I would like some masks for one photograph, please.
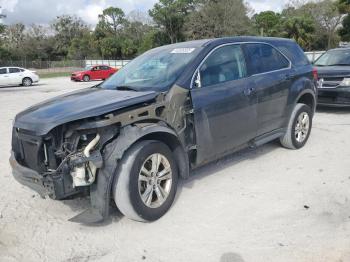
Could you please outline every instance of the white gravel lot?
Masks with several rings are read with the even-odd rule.
[[[176,201],[168,213],[158,221],[149,224],[134,222],[115,213],[105,224],[98,226],[86,226],[66,221],[89,206],[87,198],[62,201],[40,198],[37,194],[16,182],[12,177],[8,161],[10,149],[11,123],[16,113],[35,103],[71,90],[94,84],[91,83],[72,83],[68,78],[54,78],[41,81],[39,86],[27,87],[0,88],[0,261],[23,261],[28,262],[51,261],[187,261],[254,262],[258,261],[323,262],[350,262],[350,109],[320,109],[314,120],[314,127],[309,142],[302,150],[292,151],[280,147],[278,143],[271,143],[254,150],[246,150],[195,171],[190,179],[181,182]]]

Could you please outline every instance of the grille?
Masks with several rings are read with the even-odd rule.
[[[27,167],[39,172],[45,170],[44,157],[44,153],[42,143],[42,138],[38,137],[28,134],[28,131],[18,129],[14,128],[12,134],[12,149],[14,152],[17,161],[21,164]]]
[[[324,88],[337,88],[343,80],[345,78],[341,77],[325,77],[324,79],[323,77],[322,85],[319,87]]]

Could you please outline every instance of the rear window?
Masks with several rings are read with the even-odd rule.
[[[17,73],[22,71],[18,68],[9,68],[9,73]]]
[[[266,44],[254,43],[249,44],[244,44],[244,50],[247,58],[247,62],[250,75],[264,73],[282,69],[289,67],[290,63],[280,52],[271,46]]]

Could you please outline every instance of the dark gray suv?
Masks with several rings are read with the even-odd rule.
[[[90,194],[91,208],[70,220],[85,223],[100,222],[108,216],[110,204],[114,202],[120,211],[129,218],[140,221],[153,221],[165,214],[173,202],[179,178],[187,178],[192,169],[245,147],[255,147],[276,139],[287,148],[298,149],[304,146],[310,134],[316,102],[316,85],[317,75],[300,48],[294,41],[275,38],[235,37],[187,42],[155,48],[138,57],[106,81],[96,86],[60,96],[29,108],[16,116],[13,129],[11,163],[14,176],[19,182],[30,187],[43,196],[48,195],[54,199],[63,199],[79,193]]]

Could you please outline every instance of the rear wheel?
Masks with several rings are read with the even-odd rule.
[[[121,161],[118,165],[120,167],[117,172],[113,190],[114,198],[116,204],[120,211],[128,218],[139,221],[153,221],[158,219],[166,213],[171,206],[174,200],[177,188],[178,174],[177,167],[171,151],[166,144],[156,141],[142,141],[132,146],[126,153]]]
[[[25,86],[31,86],[32,84],[32,79],[28,77],[24,78],[22,81],[22,85]]]
[[[88,75],[84,75],[83,78],[84,83],[85,82],[89,82],[90,80],[90,76]]]
[[[287,148],[294,149],[298,149],[303,147],[306,143],[310,135],[312,126],[312,112],[310,107],[304,104],[299,103],[295,107],[292,113],[288,126],[286,134],[280,139],[282,145]]]

